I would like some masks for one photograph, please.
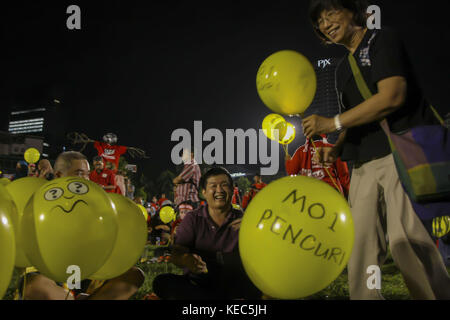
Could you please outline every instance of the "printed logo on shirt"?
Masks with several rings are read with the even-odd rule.
[[[317,179],[322,179],[326,176],[325,175],[323,170],[317,170],[319,171],[314,171],[312,174],[313,177]]]
[[[105,155],[110,155],[108,156],[114,155],[115,151],[114,149],[105,149],[104,152]]]
[[[113,160],[115,160],[115,156],[106,155],[104,152],[101,156],[102,157],[106,159]]]

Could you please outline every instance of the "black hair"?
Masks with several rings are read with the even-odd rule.
[[[353,19],[356,25],[363,27],[365,27],[367,22],[367,12],[368,4],[366,0],[311,0],[309,8],[309,18],[312,25],[317,36],[321,39],[324,44],[329,44],[330,42],[322,33],[319,29],[318,22],[320,15],[324,10],[339,9],[346,9],[350,11],[355,15]]]
[[[221,167],[214,167],[210,169],[201,177],[200,183],[200,187],[204,190],[206,189],[206,186],[208,178],[212,176],[222,175],[223,174],[227,176],[229,180],[230,187],[234,186],[233,185],[233,180],[230,174],[225,168]]]

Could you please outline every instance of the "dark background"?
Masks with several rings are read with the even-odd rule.
[[[2,2],[1,15],[1,53],[0,130],[7,131],[8,113],[12,106],[39,106],[48,104],[57,99],[61,100],[62,118],[66,132],[77,131],[99,140],[108,132],[117,133],[120,144],[144,149],[151,159],[135,161],[127,157],[130,162],[138,164],[151,177],[166,169],[174,169],[169,156],[175,143],[169,140],[174,129],[183,128],[193,131],[193,120],[203,120],[203,129],[218,128],[224,133],[226,128],[260,128],[263,118],[270,113],[258,97],[255,84],[256,73],[263,60],[276,51],[287,49],[299,51],[311,60],[344,55],[345,49],[322,46],[314,34],[307,17],[308,0],[263,2],[225,1],[200,2],[196,1],[168,2],[110,0],[109,1],[15,1],[11,3]],[[443,115],[449,111],[450,68],[448,58],[450,4],[448,0],[412,1],[370,1],[380,6],[382,11],[382,25],[394,27],[401,31],[426,95]],[[67,30],[66,25],[66,8],[74,3],[81,7],[81,30]],[[290,148],[291,154],[300,143],[300,136]],[[86,149],[90,155],[96,153],[91,145]]]

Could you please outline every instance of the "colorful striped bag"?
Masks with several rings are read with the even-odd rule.
[[[379,123],[388,138],[400,179],[405,190],[412,201],[414,207],[419,216],[423,218],[431,218],[435,216],[450,214],[450,134],[448,129],[444,125],[444,121],[432,106],[430,106],[431,110],[442,125],[429,125],[419,126],[412,128],[403,134],[396,134],[391,132],[386,118]],[[363,77],[355,59],[352,54],[348,54],[348,58],[356,83],[361,94],[366,100],[370,98],[372,94]],[[426,208],[438,208],[432,212],[426,209]]]

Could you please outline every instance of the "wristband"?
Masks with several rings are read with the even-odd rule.
[[[336,130],[337,131],[339,132],[343,130],[342,124],[341,124],[340,120],[340,116],[339,114],[334,117],[334,121]]]

